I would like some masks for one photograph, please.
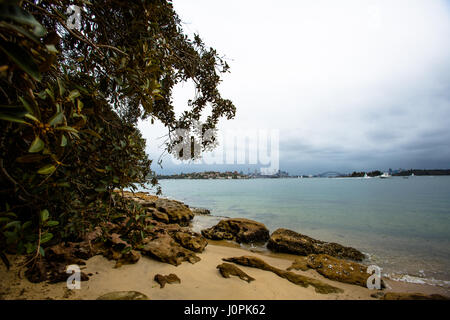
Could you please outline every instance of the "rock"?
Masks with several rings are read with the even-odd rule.
[[[120,238],[120,234],[115,233],[111,233],[113,234],[109,235],[108,240],[112,246],[113,246],[121,250],[132,246]]]
[[[373,298],[379,299],[383,297],[384,295],[385,294],[381,291],[378,291],[373,293],[370,296]]]
[[[145,294],[135,291],[118,291],[116,292],[111,292],[103,295],[97,298],[97,300],[149,300],[149,299]]]
[[[194,214],[195,215],[210,215],[211,213],[209,209],[203,208],[191,208],[191,210]]]
[[[181,202],[173,200],[158,198],[155,202],[155,208],[161,212],[167,214],[170,223],[177,223],[181,225],[181,226],[189,224],[190,220],[193,220],[194,214],[187,205]]]
[[[301,257],[296,259],[295,259],[291,266],[287,268],[288,271],[292,270],[292,269],[304,271],[307,271],[309,268],[307,264],[307,262],[306,257]]]
[[[33,283],[37,283],[47,281],[52,284],[60,282],[66,282],[70,274],[66,273],[66,269],[69,264],[65,262],[51,261],[39,259],[29,268],[24,272],[28,280]],[[86,281],[90,278],[83,272],[81,272],[80,277],[80,281]],[[83,261],[82,264],[86,264]]]
[[[224,278],[230,278],[230,275],[238,276],[241,279],[250,283],[250,282],[255,280],[255,279],[248,275],[236,266],[229,263],[223,263],[217,266],[217,267]]]
[[[166,217],[169,219],[168,223],[177,223],[181,225],[188,225],[193,218],[194,214],[189,207],[185,204],[179,201],[161,198],[156,196],[150,195],[144,192],[139,192],[134,194],[130,192],[124,192],[123,195],[126,199],[129,199],[138,203],[143,207],[147,208],[147,212],[156,220],[164,222],[166,221]]]
[[[169,224],[170,220],[169,221],[169,217],[167,214],[153,208],[152,209],[148,209],[147,212],[152,218],[156,220],[164,223]]]
[[[240,243],[266,242],[269,237],[269,232],[265,225],[261,223],[251,220],[240,218],[236,218],[232,219],[228,219],[222,220],[216,225],[208,229],[201,230],[202,235],[209,239],[216,240],[233,240]]]
[[[336,243],[329,243],[314,239],[287,229],[280,228],[273,232],[268,242],[267,247],[273,251],[296,254],[306,256],[310,254],[327,254],[334,257],[351,259],[357,261],[362,261],[365,257],[363,253],[351,247],[346,247]]]
[[[316,292],[321,294],[336,293],[341,293],[344,291],[342,289],[334,287],[323,282],[319,280],[314,279],[301,275],[292,272],[279,269],[272,266],[268,264],[261,259],[251,256],[240,256],[242,257],[237,257],[222,259],[222,260],[246,266],[253,267],[264,270],[273,272],[280,277],[286,279],[291,282],[295,284],[299,285],[303,287],[307,287],[310,285],[314,287]]]
[[[203,252],[208,243],[206,239],[201,235],[197,233],[193,232],[176,232],[173,236],[174,240],[177,242],[183,247],[192,251],[199,253]]]
[[[174,240],[167,233],[163,233],[159,235],[154,239],[148,240],[141,250],[143,253],[159,260],[176,266],[180,264],[184,261],[188,261],[191,263],[195,263],[201,260],[199,257],[195,255],[195,253],[189,250],[184,248]]]
[[[367,287],[367,280],[371,274],[367,273],[367,267],[361,264],[355,262],[347,261],[323,254],[312,254],[305,258],[307,267],[314,269],[323,276],[331,280]],[[382,280],[381,287],[385,287]],[[290,267],[295,268],[295,263]]]
[[[84,259],[85,260],[101,252],[96,245],[92,245],[88,240],[76,243],[72,242],[60,243],[51,247],[47,248],[45,256],[38,259],[26,270],[25,274],[28,280],[33,283],[38,283],[44,281],[51,283],[65,282],[69,276],[66,272],[66,267],[72,264],[85,265]],[[90,278],[85,273],[81,272],[81,281],[86,281]]]
[[[166,276],[159,274],[155,275],[154,280],[159,284],[161,289],[164,288],[165,284],[167,283],[171,284],[172,283],[181,283],[181,281],[177,275],[172,273]]]
[[[107,258],[116,260],[116,263],[115,268],[118,268],[125,264],[133,264],[137,263],[140,259],[141,255],[138,251],[134,250],[133,250],[128,251],[123,253],[121,252],[113,252],[113,256],[111,257],[105,255]]]
[[[405,293],[387,292],[380,298],[383,300],[449,300],[450,298],[442,295],[437,294],[425,295],[427,294],[417,293]]]

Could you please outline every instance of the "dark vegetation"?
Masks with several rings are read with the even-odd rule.
[[[112,220],[121,215],[127,215],[127,230],[134,230],[129,236],[131,244],[135,236],[145,237],[139,209],[119,200],[114,189],[134,188],[136,184],[158,184],[150,167],[152,162],[145,153],[145,142],[136,126],[140,119],[160,120],[168,129],[167,148],[171,153],[177,143],[200,143],[203,149],[213,146],[214,138],[201,139],[206,130],[214,129],[220,118],[234,118],[235,108],[231,101],[222,98],[218,90],[220,74],[228,71],[228,65],[214,49],[206,47],[197,34],[192,41],[183,32],[180,21],[170,1],[159,0],[125,1],[112,0],[78,1],[61,0],[33,1],[0,0],[0,257],[8,265],[6,253],[28,254],[33,265],[44,256],[48,247],[66,241],[80,241],[97,226]],[[175,115],[171,95],[175,84],[192,80],[196,86],[195,98],[188,102],[189,108],[178,119]],[[80,30],[68,27],[68,19],[74,13],[67,9],[73,4],[81,8]],[[194,127],[208,105],[212,110],[200,131]],[[173,134],[179,129],[188,129],[190,134],[181,138]],[[179,157],[186,158],[193,156],[177,152]]]

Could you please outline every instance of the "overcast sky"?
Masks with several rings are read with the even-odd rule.
[[[338,0],[257,1],[253,0],[174,0],[174,7],[181,18],[186,34],[199,33],[203,40],[227,58],[231,68],[220,87],[223,96],[232,100],[237,108],[236,118],[230,121],[222,120],[219,127],[224,132],[244,128],[253,130],[278,129],[280,140],[280,168],[294,174],[319,173],[325,171],[347,171],[398,168],[450,168],[450,1],[430,0]],[[144,122],[139,126],[147,140],[147,150],[152,158],[158,158],[162,152],[158,138],[167,132],[161,125]],[[163,171],[154,164],[153,169],[166,173],[210,170],[245,169],[250,166],[215,166],[174,164],[169,156],[163,159]],[[187,100],[194,95],[193,86],[186,84],[177,88],[174,94],[177,114],[187,107]]]

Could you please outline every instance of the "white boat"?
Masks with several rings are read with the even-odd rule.
[[[369,179],[373,177],[368,176],[367,173],[365,173],[364,178],[365,179]]]
[[[384,179],[392,177],[389,173],[385,172],[383,174],[378,177]]]

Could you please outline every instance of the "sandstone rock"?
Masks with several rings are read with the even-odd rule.
[[[206,239],[201,235],[197,233],[193,232],[176,232],[173,236],[174,240],[178,242],[181,246],[192,251],[199,253],[203,252],[208,243]]]
[[[311,254],[327,254],[331,256],[342,258],[346,258],[358,261],[362,261],[365,257],[363,253],[351,247],[346,247],[336,243],[329,243],[314,239],[287,229],[281,229],[283,228],[275,230],[270,237],[267,247],[273,251],[280,252],[291,253],[305,256]]]
[[[450,298],[448,297],[437,294],[425,295],[427,294],[417,293],[405,293],[387,292],[380,298],[383,300],[449,300]]]
[[[308,267],[306,257],[302,257],[295,259],[295,260],[290,267],[287,268],[288,271],[292,270],[292,269],[304,271],[306,271],[311,267]]]
[[[211,213],[209,209],[203,208],[191,208],[191,210],[194,214],[195,215],[210,215]]]
[[[250,282],[256,280],[250,276],[234,265],[227,263],[223,263],[217,266],[217,267],[224,278],[230,278],[230,275],[238,276],[241,279],[250,283]]]
[[[149,300],[149,299],[146,295],[136,291],[118,291],[116,292],[111,292],[103,295],[97,298],[97,300]]]
[[[195,255],[195,253],[189,250],[184,248],[174,240],[167,233],[162,233],[154,239],[148,240],[141,250],[145,254],[155,258],[159,260],[176,266],[180,264],[184,261],[188,261],[191,263],[195,263],[201,260],[199,257]]]
[[[169,220],[168,223],[177,223],[181,225],[188,225],[190,220],[193,220],[194,214],[189,207],[185,204],[179,201],[161,198],[153,195],[150,195],[144,192],[133,193],[129,192],[124,192],[124,197],[139,203],[142,207],[147,208],[147,211],[151,213],[152,217],[156,220],[162,219],[160,220],[162,221],[166,220],[166,216]]]
[[[216,240],[233,240],[239,243],[266,242],[269,237],[269,232],[265,225],[261,223],[251,220],[240,218],[236,218],[230,219],[221,220],[217,225],[210,228],[202,230],[202,235],[209,239]]]
[[[363,287],[367,287],[367,280],[371,274],[367,273],[367,267],[361,264],[340,259],[323,254],[312,254],[305,258],[307,267],[314,269],[320,274],[329,279],[341,282],[358,285]],[[384,286],[382,281],[382,283],[382,289]],[[294,265],[290,267],[294,267]]]
[[[146,211],[153,219],[154,219],[160,222],[162,222],[168,224],[170,223],[169,217],[167,214],[160,211],[154,208],[151,208]]]
[[[286,279],[291,282],[295,284],[299,285],[303,287],[307,287],[310,285],[314,287],[316,292],[321,294],[336,293],[341,293],[344,291],[342,289],[334,287],[323,282],[319,280],[314,279],[301,275],[292,272],[279,269],[268,264],[262,260],[256,257],[250,256],[243,256],[239,257],[235,257],[231,258],[223,259],[222,260],[235,263],[246,266],[253,267],[264,270],[273,272],[280,277]]]
[[[170,283],[180,283],[181,281],[177,275],[172,273],[166,276],[159,274],[155,275],[154,280],[159,284],[161,289],[164,288],[164,287],[166,283],[172,284]]]
[[[188,206],[179,201],[159,198],[155,201],[155,208],[159,211],[167,214],[170,223],[177,223],[181,225],[188,225],[190,221],[194,218],[194,214]]]

